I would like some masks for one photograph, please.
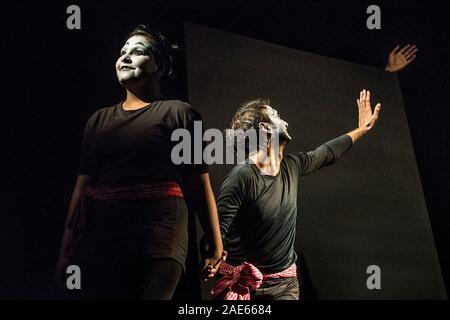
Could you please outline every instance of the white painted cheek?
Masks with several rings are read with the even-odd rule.
[[[118,69],[120,64],[120,57],[116,62],[115,66],[116,76],[119,81],[119,82],[123,80],[123,76],[121,71]]]
[[[156,72],[158,70],[153,58],[146,58],[145,61],[143,61],[142,60],[141,67],[144,72],[148,74],[152,74]]]

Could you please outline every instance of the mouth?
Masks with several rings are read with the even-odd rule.
[[[127,66],[123,66],[118,69],[121,71],[125,71],[134,70],[135,68]]]

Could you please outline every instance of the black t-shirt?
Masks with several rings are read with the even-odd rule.
[[[350,136],[344,135],[322,145],[313,151],[290,154],[285,155],[281,162],[280,173],[276,176],[263,175],[254,164],[247,163],[235,166],[223,181],[218,198],[218,209],[221,231],[225,248],[228,252],[227,262],[233,265],[238,265],[245,261],[253,264],[264,273],[273,273],[282,271],[294,263],[297,257],[294,251],[296,221],[297,213],[297,195],[299,178],[325,166],[332,164],[352,146],[352,140]]]
[[[97,177],[97,186],[129,185],[157,181],[169,181],[182,183],[182,176],[188,170],[199,174],[207,172],[208,168],[206,164],[196,165],[174,165],[171,158],[171,150],[178,141],[171,141],[171,133],[178,128],[188,129],[193,137],[194,121],[202,121],[199,113],[190,105],[178,100],[170,100],[166,101],[156,101],[140,109],[131,111],[123,109],[122,102],[114,106],[101,109],[95,112],[86,123],[82,144],[79,169],[78,174]]]
[[[209,171],[206,164],[185,164],[175,165],[171,158],[172,147],[180,142],[171,140],[172,131],[179,128],[187,129],[192,137],[194,129],[194,121],[202,121],[199,113],[188,104],[177,100],[157,101],[138,110],[128,111],[123,109],[122,103],[96,111],[86,123],[81,150],[79,174],[95,177],[97,186],[122,186],[165,181],[178,182],[182,188],[185,174],[201,174]],[[188,213],[184,199],[172,198],[143,201],[125,201],[117,203],[109,203],[95,202],[91,209],[95,212],[91,217],[78,253],[80,259],[105,262],[138,259],[171,258],[176,260],[184,267],[188,244]]]

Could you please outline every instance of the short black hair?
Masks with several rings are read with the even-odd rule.
[[[174,63],[175,55],[183,51],[181,49],[177,44],[171,42],[160,32],[149,27],[148,25],[140,24],[134,28],[132,32],[128,34],[126,40],[134,36],[139,35],[147,37],[150,41],[151,45],[150,49],[153,56],[154,56],[155,62],[158,66],[160,72],[163,77],[174,77],[175,73],[174,67]]]

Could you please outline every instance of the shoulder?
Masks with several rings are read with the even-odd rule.
[[[195,108],[193,106],[186,102],[179,100],[164,100],[160,102],[159,106],[160,108],[172,113],[181,114],[185,113],[196,112]]]
[[[119,106],[120,108],[120,102],[116,104],[108,107],[104,107],[97,110],[91,115],[87,121],[86,125],[89,126],[94,126],[104,119],[109,117],[110,116],[116,111]]]
[[[297,163],[298,162],[300,157],[302,157],[303,152],[298,152],[300,153],[295,153],[285,154],[283,158],[283,161],[288,164],[295,163]]]
[[[244,164],[240,164],[235,166],[226,176],[224,181],[238,181],[244,183],[248,183],[255,178],[255,172],[251,166],[251,165],[246,163]]]
[[[218,203],[220,203],[222,199],[227,197],[231,195],[239,195],[243,197],[248,197],[253,194],[252,190],[254,190],[257,183],[257,175],[253,169],[250,164],[239,164],[234,167],[226,176],[222,182],[218,196]]]
[[[178,100],[165,100],[160,102],[157,106],[163,117],[168,125],[177,128],[186,128],[191,126],[194,121],[200,121],[202,120],[201,116],[197,110],[191,105],[185,102]]]
[[[296,169],[298,170],[301,166],[302,161],[304,154],[303,152],[298,152],[300,153],[295,153],[285,154],[283,158],[283,162],[285,165],[289,170]]]

